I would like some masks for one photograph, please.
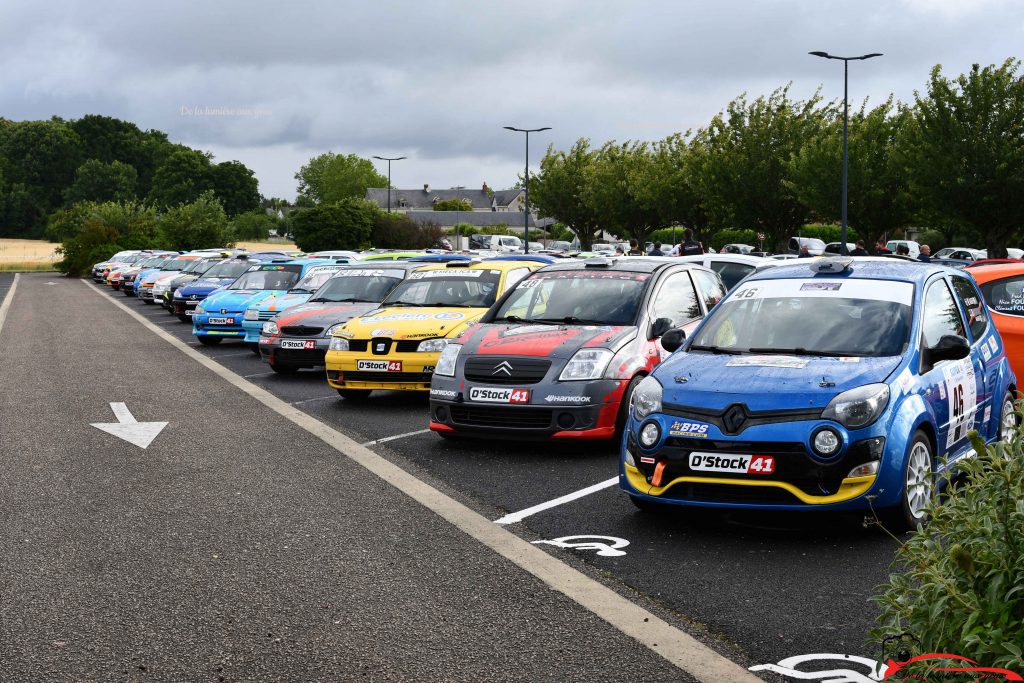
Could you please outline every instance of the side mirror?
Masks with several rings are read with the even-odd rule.
[[[655,319],[651,327],[651,331],[649,337],[651,339],[655,339],[661,337],[672,328],[672,320],[668,318],[663,317]]]
[[[673,328],[664,333],[661,339],[661,344],[664,349],[670,353],[672,353],[679,349],[684,343],[686,336],[685,332],[681,329],[677,328]]]
[[[970,346],[967,340],[963,337],[956,335],[943,335],[935,345],[924,350],[924,360],[929,366],[933,366],[941,361],[948,360],[957,360],[965,358],[970,354]]]

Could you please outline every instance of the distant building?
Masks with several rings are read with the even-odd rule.
[[[480,190],[462,189],[434,189],[425,183],[422,189],[390,189],[391,211],[403,213],[415,211],[432,211],[436,202],[456,199],[465,201],[472,205],[474,212],[519,212],[521,217],[525,201],[523,189],[499,190],[490,190],[485,183]],[[365,198],[376,203],[382,209],[388,209],[388,188],[369,188],[366,192]]]
[[[450,228],[457,224],[468,224],[481,228],[505,225],[511,230],[522,229],[524,224],[524,212],[493,212],[475,211],[471,212],[447,211],[414,210],[405,212],[410,218],[420,224],[432,223],[444,228]],[[537,227],[533,216],[531,215],[527,225],[532,229]]]

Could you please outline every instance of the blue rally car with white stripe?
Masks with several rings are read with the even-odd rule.
[[[192,317],[193,333],[203,345],[217,345],[225,338],[244,338],[246,334],[242,324],[245,310],[250,306],[268,297],[285,295],[312,267],[333,263],[327,260],[295,259],[281,259],[255,264],[228,286],[212,293],[197,306]],[[258,354],[256,342],[251,345]]]
[[[958,460],[974,453],[967,434],[975,429],[987,443],[1002,438],[1017,427],[1014,405],[1017,385],[1001,340],[973,280],[960,271],[921,263],[869,258],[827,258],[769,269],[744,281],[719,304],[685,343],[679,335],[661,340],[668,349],[680,348],[636,387],[620,458],[620,486],[639,508],[651,510],[667,504],[760,509],[874,511],[896,527],[911,527],[925,520],[934,492],[947,481]]]

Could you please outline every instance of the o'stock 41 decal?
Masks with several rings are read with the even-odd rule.
[[[974,369],[970,358],[965,358],[943,367],[944,382],[943,383],[948,403],[950,420],[946,443],[946,449],[950,448],[953,444],[965,438],[968,430],[972,428],[975,415],[977,411],[977,381]]]

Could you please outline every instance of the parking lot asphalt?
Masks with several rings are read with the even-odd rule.
[[[880,654],[864,640],[877,612],[869,600],[885,577],[897,542],[855,517],[697,512],[654,515],[637,511],[614,485],[599,487],[616,476],[616,450],[614,445],[577,447],[518,444],[500,440],[451,443],[425,432],[427,397],[380,391],[361,404],[341,400],[325,383],[322,371],[303,371],[294,376],[279,376],[241,344],[227,342],[216,347],[200,347],[187,326],[159,309],[107,290],[103,294],[124,303],[209,358],[361,443],[390,439],[371,446],[377,453],[451,493],[492,520],[592,487],[597,491],[529,515],[506,527],[527,539],[551,540],[580,535],[596,535],[629,541],[622,554],[610,556],[546,545],[547,550],[573,564],[582,563],[622,591],[634,591],[746,664],[774,662],[788,656],[816,652],[837,652],[874,657]],[[87,341],[78,340],[93,351],[123,345],[111,353],[103,371],[116,377],[124,358],[138,354],[123,347],[152,334],[117,317],[102,329],[86,320]],[[162,385],[185,371],[183,361],[165,348],[136,361],[139,373],[148,373],[140,384],[155,396],[167,395]],[[232,410],[230,394],[214,393],[209,381],[199,379],[193,389],[202,397],[183,404],[196,407],[197,428],[206,422],[211,399],[223,410]],[[286,462],[297,456],[285,437],[272,428],[251,435],[261,452],[283,456]],[[68,282],[63,287],[76,287],[96,299],[101,312],[103,300],[80,283]],[[204,428],[194,433],[201,439],[214,437]],[[22,279],[20,286],[36,281],[34,276]]]
[[[470,537],[166,343],[80,281],[64,280],[46,287],[47,275],[21,277],[0,336],[8,355],[0,373],[0,501],[0,657],[3,680],[276,680],[559,681],[691,680],[663,658]],[[168,422],[145,450],[90,425],[114,423],[121,402],[139,423]],[[392,399],[375,419],[384,421],[375,433],[390,433],[416,421],[396,416],[418,411],[408,399]],[[239,348],[228,346],[210,351],[251,374],[266,367],[255,359],[229,355]],[[369,414],[339,427],[352,434],[371,436]],[[307,397],[327,391],[303,377]]]

